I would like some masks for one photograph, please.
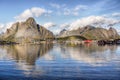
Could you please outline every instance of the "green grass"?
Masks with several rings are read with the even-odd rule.
[[[72,40],[86,40],[86,38],[81,36],[69,36],[65,37],[60,37],[56,39],[59,40],[63,40],[61,41]]]

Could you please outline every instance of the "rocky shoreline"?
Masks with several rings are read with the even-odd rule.
[[[19,43],[7,41],[0,41],[0,45],[8,45],[19,44]]]

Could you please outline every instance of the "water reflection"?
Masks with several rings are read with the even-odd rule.
[[[120,52],[120,47],[115,45],[109,46],[107,45],[103,46],[99,46],[95,44],[87,44],[74,46],[72,45],[59,44],[55,43],[57,44],[50,44],[32,45],[16,45],[0,46],[0,63],[1,65],[1,61],[7,60],[13,62],[10,64],[14,65],[14,67],[10,67],[13,69],[13,73],[12,71],[8,72],[5,73],[8,73],[18,75],[19,75],[22,73],[23,76],[32,77],[49,76],[56,77],[85,77],[83,78],[90,77],[95,75],[98,77],[103,76],[105,77],[102,77],[103,79],[108,78],[103,75],[106,74],[108,75],[109,76],[113,75],[113,77],[111,78],[117,77],[120,69],[120,55],[119,50]],[[7,66],[9,65],[4,63],[3,68],[0,67],[0,70],[5,69],[7,71],[4,67],[4,65],[8,65]],[[14,70],[17,72],[19,73],[17,74],[15,74]],[[108,72],[112,72],[108,74],[107,73]],[[7,68],[9,70],[10,68]],[[1,72],[0,75],[2,74]],[[107,72],[104,73],[103,72]],[[94,74],[95,73],[97,74]]]
[[[68,45],[70,46],[66,45],[55,44],[53,48],[53,44],[42,44],[40,45],[17,45],[1,46],[0,48],[3,50],[0,50],[2,54],[3,52],[4,54],[5,58],[7,56],[8,58],[13,59],[18,63],[29,65],[35,65],[36,60],[38,59],[42,60],[40,59],[47,60],[56,60],[60,59],[63,60],[67,59],[76,60],[81,62],[85,61],[84,62],[91,64],[94,64],[95,66],[96,62],[98,66],[98,63],[105,62],[109,61],[113,59],[118,59],[119,57],[117,53],[116,55],[117,47],[116,45],[108,46],[109,45],[103,46],[99,46],[95,44],[89,44],[81,45],[73,46],[75,47]],[[50,51],[50,50],[52,50],[51,54]],[[0,56],[3,56],[3,54],[1,55]],[[6,52],[6,55],[5,54]]]
[[[12,45],[4,46],[0,46],[0,52],[1,52],[0,56],[1,56],[0,58],[3,59],[7,58],[7,60],[12,61],[12,60],[16,62],[17,65],[15,66],[16,68],[14,69],[20,70],[24,70],[23,72],[26,76],[29,75],[35,75],[36,73],[39,74],[43,71],[41,69],[34,66],[36,64],[36,60],[44,55],[48,52],[53,48],[53,44],[46,44],[36,45],[32,45],[26,44],[28,45]]]
[[[79,45],[72,47],[69,45],[70,46],[63,45],[65,46],[61,45],[60,46],[61,56],[64,58],[70,58],[74,60],[81,61],[79,62],[84,62],[88,63],[92,65],[97,65],[98,67],[98,63],[100,63],[110,61],[116,58],[117,59],[119,59],[120,55],[120,53],[118,57],[117,55],[119,54],[116,54],[117,50],[117,47],[119,47],[115,45],[109,46],[110,45],[103,46],[99,46],[95,44],[84,44],[86,45],[81,45],[77,46]]]
[[[15,45],[1,46],[1,48],[6,50],[8,55],[10,56],[8,57],[15,59],[16,62],[17,60],[17,63],[22,62],[20,61],[24,62],[29,65],[35,65],[35,61],[40,57],[47,53],[49,50],[53,48],[53,44],[46,44],[36,45],[32,45],[26,44],[28,45]]]
[[[95,44],[89,44],[88,46],[88,44],[71,47],[69,44],[69,46],[65,45],[62,45],[56,44],[53,49],[53,44],[43,44],[39,45],[16,45],[6,46],[2,46],[0,47],[4,50],[0,50],[1,51],[3,51],[0,53],[4,53],[6,52],[8,57],[11,59],[13,59],[18,63],[23,63],[29,65],[35,65],[35,63],[37,59],[43,57],[41,58],[45,60],[49,60],[66,59],[71,59],[79,61],[82,61],[93,64],[95,63],[104,62],[111,60],[114,58],[118,58],[117,57],[115,53],[117,49],[117,46],[115,45],[111,46],[105,45],[107,46],[99,46]],[[52,53],[49,53],[49,52],[52,48]],[[56,54],[57,53],[59,54]]]

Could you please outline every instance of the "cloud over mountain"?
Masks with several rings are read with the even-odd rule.
[[[69,23],[63,23],[65,24],[61,24],[60,27],[62,29],[69,27]]]
[[[103,26],[102,27],[114,26],[112,25],[119,24],[120,22],[120,20],[115,19],[111,18],[106,18],[102,16],[90,16],[88,17],[84,17],[86,18],[79,19],[71,23],[68,28],[70,30],[76,29],[80,27],[83,27],[87,25],[91,25],[99,27]]]
[[[56,26],[56,24],[52,22],[48,22],[43,25],[43,26],[48,29],[48,28]]]
[[[49,14],[53,12],[51,10],[47,10],[39,7],[32,7],[31,9],[27,9],[22,12],[22,13],[17,16],[13,17],[18,21],[22,21],[30,17],[39,17],[43,15],[44,14]]]
[[[5,32],[8,27],[9,29],[14,22],[8,22],[10,23],[6,23],[4,24],[0,23],[0,33]]]

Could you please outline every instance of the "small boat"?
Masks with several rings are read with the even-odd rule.
[[[114,42],[116,44],[120,44],[120,39],[115,39]]]
[[[106,43],[106,41],[104,40],[100,40],[96,43],[98,43],[98,45],[105,45]]]
[[[98,43],[98,45],[103,45],[107,44],[111,45],[120,44],[120,39],[117,39],[113,40],[100,40],[96,43]]]
[[[106,40],[106,44],[115,44],[113,40]]]

